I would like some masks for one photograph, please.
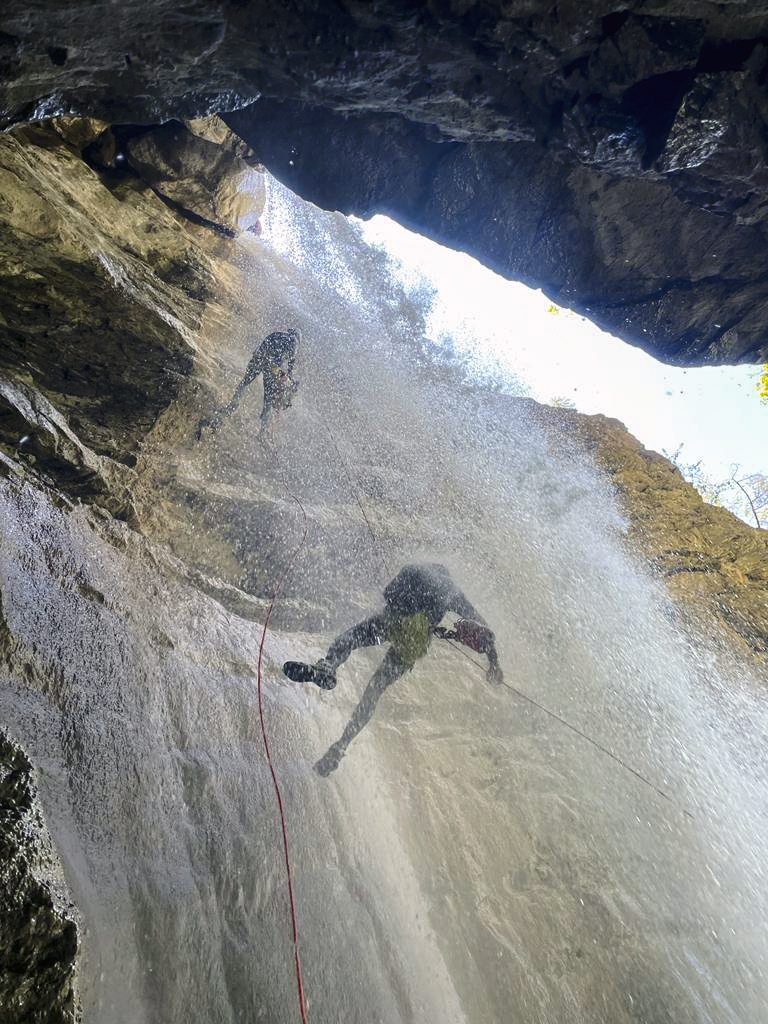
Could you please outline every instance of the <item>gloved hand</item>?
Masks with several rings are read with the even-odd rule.
[[[491,653],[494,649],[495,638],[493,633],[485,624],[468,619],[460,619],[455,625],[455,636],[458,641],[479,653]]]
[[[342,755],[333,745],[316,763],[314,766],[316,773],[323,777],[328,777],[339,765]]]

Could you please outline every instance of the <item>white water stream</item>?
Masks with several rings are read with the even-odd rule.
[[[310,1016],[313,1023],[762,1024],[768,1004],[765,769],[766,705],[748,679],[678,632],[667,597],[625,548],[623,522],[608,484],[564,438],[553,441],[531,406],[463,384],[449,368],[431,366],[409,340],[409,310],[376,291],[382,262],[345,241],[350,229],[272,189],[265,243],[253,243],[249,282],[263,297],[263,319],[232,340],[224,397],[261,336],[294,322],[303,329],[299,398],[281,420],[273,454],[255,442],[258,387],[213,440],[178,440],[178,477],[237,495],[262,512],[249,541],[264,557],[263,592],[270,593],[302,531],[292,491],[306,506],[310,531],[267,643],[267,712],[288,815]],[[49,681],[42,687],[19,675],[0,690],[1,712],[41,770],[41,796],[85,925],[83,984],[85,1024],[170,1024],[299,1020],[278,820],[258,727],[254,672],[260,630],[202,595],[120,526],[107,539],[84,511],[66,513],[3,482],[3,606],[13,632]],[[574,733],[509,691],[489,686],[482,671],[437,641],[425,659],[383,696],[373,720],[329,779],[318,778],[311,765],[338,735],[382,652],[355,652],[332,693],[288,683],[277,668],[286,657],[316,658],[336,632],[379,606],[382,586],[406,561],[441,560],[496,632],[507,680],[614,752],[669,795],[667,800]]]

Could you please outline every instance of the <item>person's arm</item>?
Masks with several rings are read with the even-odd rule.
[[[500,666],[496,649],[494,637],[489,644],[485,652],[488,658],[489,666],[486,675],[488,681],[496,684],[500,684],[504,682],[503,673]]]
[[[495,644],[495,636],[493,632],[487,625],[486,621],[478,612],[459,589],[455,588],[449,603],[449,609],[465,618],[481,624],[488,629],[489,638],[483,652],[488,657],[489,665],[486,676],[489,682],[499,683],[503,682],[503,674],[499,664],[498,656]]]
[[[463,618],[470,619],[483,625],[487,625],[486,621],[477,611],[462,592],[458,588],[454,586],[452,591],[448,596],[447,604],[449,609],[459,615]]]

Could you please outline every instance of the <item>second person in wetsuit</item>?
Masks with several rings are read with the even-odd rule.
[[[237,386],[229,403],[215,411],[211,419],[201,419],[197,429],[197,436],[200,441],[205,429],[217,430],[225,417],[234,414],[246,388],[262,373],[264,394],[260,428],[261,435],[272,428],[275,414],[279,410],[289,407],[298,388],[298,383],[292,378],[301,337],[300,331],[296,328],[289,328],[283,331],[274,331],[265,338],[251,357],[241,381]]]

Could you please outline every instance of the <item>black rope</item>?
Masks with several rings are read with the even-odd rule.
[[[566,727],[606,755],[661,797],[677,806],[672,796],[658,787],[646,777],[607,748],[564,718],[504,680],[501,684],[521,699],[526,701]],[[387,570],[387,562],[383,552],[383,547],[376,535],[360,498],[358,490],[332,432],[328,426],[324,423],[326,429],[336,451],[354,496],[360,509],[374,544],[378,548],[380,556]],[[484,667],[452,640],[448,638],[447,642],[479,669],[485,673]],[[683,814],[692,819],[694,815],[684,808],[679,808]]]
[[[352,495],[353,495],[359,507],[375,547],[378,551],[379,556],[386,572],[389,572],[389,568],[383,546],[381,542],[374,531],[359,494],[359,489],[349,470],[345,460],[330,428],[323,420],[323,424],[333,445],[348,481]]]
[[[564,718],[515,687],[503,680],[502,685],[519,697],[545,713],[566,727],[606,755],[663,798],[674,804],[675,802],[670,794],[659,788],[646,777],[607,748]],[[448,640],[449,644],[480,670],[484,671],[484,667],[453,641]],[[680,808],[683,814],[693,819],[693,814],[684,808]]]

